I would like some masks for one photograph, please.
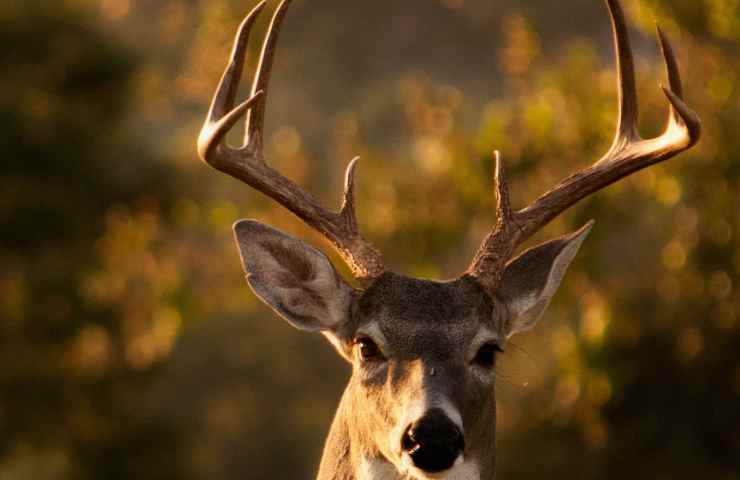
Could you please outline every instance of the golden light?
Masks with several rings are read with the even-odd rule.
[[[662,252],[662,256],[663,264],[667,269],[677,271],[682,269],[685,265],[687,258],[687,252],[685,246],[678,240],[673,240],[665,246]]]
[[[101,0],[101,9],[104,15],[111,20],[120,20],[127,16],[130,12],[131,5],[129,0]]]
[[[700,330],[694,327],[687,327],[679,336],[677,342],[677,348],[680,359],[687,363],[694,360],[704,349],[704,337]]]

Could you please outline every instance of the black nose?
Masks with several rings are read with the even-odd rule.
[[[441,409],[431,409],[423,417],[408,427],[402,439],[402,448],[411,458],[416,467],[426,472],[432,473],[441,472],[452,468],[456,460],[465,449],[464,436],[460,430]]]

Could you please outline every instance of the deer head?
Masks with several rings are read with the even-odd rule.
[[[671,46],[660,29],[658,35],[667,68],[669,88],[662,88],[670,105],[664,134],[652,139],[642,139],[636,131],[637,105],[633,60],[623,13],[617,0],[606,0],[612,21],[618,69],[619,113],[615,139],[607,154],[590,166],[568,177],[524,209],[512,210],[504,168],[498,151],[495,155],[495,189],[497,200],[497,221],[467,271],[452,281],[439,282],[409,278],[386,270],[380,253],[360,235],[354,207],[356,159],[350,163],[346,175],[344,202],[338,213],[323,208],[314,197],[267,165],[262,152],[265,104],[276,43],[290,0],[284,0],[277,8],[268,31],[249,99],[234,107],[250,30],[265,4],[261,2],[245,19],[238,31],[231,56],[198,141],[199,155],[211,166],[238,179],[274,199],[328,239],[363,287],[357,290],[344,281],[324,254],[305,243],[252,219],[236,222],[234,229],[247,279],[255,294],[295,328],[323,333],[354,369],[333,424],[318,477],[322,478],[493,478],[495,462],[495,396],[493,366],[513,335],[531,329],[543,314],[576,253],[592,227],[592,222],[571,234],[530,249],[515,257],[517,248],[560,213],[587,196],[643,168],[668,159],[693,146],[700,137],[700,120],[684,102],[679,72]],[[225,134],[246,115],[245,143],[237,149],[224,144]]]

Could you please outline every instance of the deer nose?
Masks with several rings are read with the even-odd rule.
[[[463,434],[456,424],[440,409],[432,409],[406,429],[401,441],[403,451],[410,456],[415,466],[423,471],[430,473],[435,473],[450,470],[459,456],[463,453],[465,446]]]

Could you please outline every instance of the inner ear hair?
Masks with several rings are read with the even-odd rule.
[[[532,329],[546,309],[559,286],[570,264],[593,227],[593,221],[574,233],[531,248],[507,264],[501,279],[501,284],[495,295],[506,305],[509,315],[505,334],[507,338],[516,333],[523,332]]]
[[[324,253],[302,241],[254,220],[243,220],[234,224],[234,231],[248,283],[259,298],[295,327],[311,331],[335,331],[348,320],[353,289],[343,281]]]

